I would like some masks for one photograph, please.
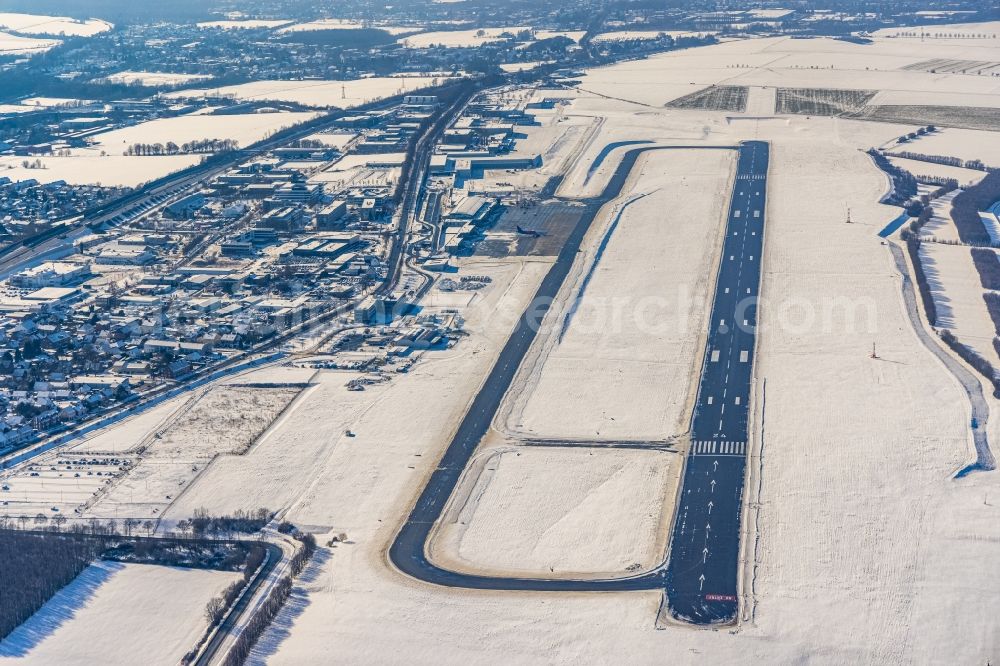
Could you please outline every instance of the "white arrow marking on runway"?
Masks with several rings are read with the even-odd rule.
[[[718,470],[717,469],[718,461],[717,460],[713,461],[713,472]]]
[[[712,501],[710,500],[708,503],[708,513],[710,516],[713,507],[714,505]]]
[[[707,562],[707,555],[709,551],[707,547],[706,546],[703,550],[703,564]]]
[[[705,578],[704,574],[701,574],[699,578],[700,583],[699,587],[699,591],[703,590],[703,586]]]
[[[714,493],[714,488],[716,484],[715,480],[713,479],[710,483],[711,488],[711,492]]]

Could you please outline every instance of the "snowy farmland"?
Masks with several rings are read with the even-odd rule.
[[[113,25],[105,21],[97,19],[81,20],[63,17],[0,12],[0,29],[5,29],[27,35],[44,35],[88,37],[111,30]]]
[[[278,112],[235,115],[191,115],[153,120],[133,126],[100,133],[90,137],[94,144],[86,148],[71,149],[71,156],[49,156],[37,158],[41,168],[24,167],[25,158],[8,156],[0,157],[0,175],[15,181],[35,179],[43,183],[63,180],[70,184],[134,187],[198,163],[203,158],[202,154],[139,156],[122,155],[128,148],[137,143],[151,144],[172,142],[180,146],[187,142],[216,139],[231,139],[244,147],[264,139],[279,131],[312,119],[317,115],[311,112]]]
[[[57,40],[18,36],[3,32],[0,32],[0,54],[8,55],[27,54],[32,54],[46,51],[61,43]]]
[[[146,86],[175,86],[193,83],[210,79],[211,77],[207,75],[156,72],[125,71],[107,76],[104,80],[109,83],[127,85],[136,84]]]
[[[244,19],[240,20],[224,20],[200,22],[196,24],[198,28],[213,29],[269,29],[278,28],[292,23],[292,20],[272,20],[250,19]]]
[[[214,139],[231,139],[243,147],[264,139],[277,132],[314,118],[316,114],[308,112],[277,112],[233,115],[209,115],[201,114],[159,119],[95,135],[93,146],[86,150],[90,152],[103,150],[110,154],[121,154],[127,147],[137,143],[151,144],[173,142],[179,145],[194,141]]]
[[[414,76],[396,77],[375,77],[355,80],[263,81],[211,89],[187,89],[170,93],[166,97],[176,98],[227,97],[238,100],[277,101],[296,103],[315,108],[351,108],[396,95],[410,93],[447,82],[448,77]]]
[[[473,48],[483,45],[505,40],[504,34],[515,35],[522,32],[531,31],[529,27],[524,26],[520,27],[490,28],[463,30],[427,32],[400,38],[399,43],[408,48],[426,48],[437,46],[456,48]]]
[[[240,577],[238,573],[103,561],[91,565],[0,644],[0,664],[57,664],[83,666],[96,663],[113,664],[139,663],[166,666],[176,664],[196,643],[208,626],[204,611],[207,602]]]
[[[397,35],[419,31],[420,27],[384,25],[343,19],[326,18],[313,21],[291,24],[277,31],[283,33],[309,31],[342,30],[354,30],[366,28],[381,30],[393,35]]]

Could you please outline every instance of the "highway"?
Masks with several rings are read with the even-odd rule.
[[[565,591],[615,591],[665,589],[671,613],[678,619],[698,624],[732,622],[737,610],[740,516],[748,436],[748,411],[752,372],[756,313],[754,302],[759,286],[769,145],[762,142],[748,142],[740,145],[737,172],[720,263],[707,346],[691,427],[692,438],[672,539],[676,544],[665,567],[633,577],[598,580],[511,578],[470,575],[441,569],[426,558],[425,545],[434,523],[438,520],[465,467],[488,428],[537,330],[528,313],[544,313],[568,274],[583,239],[601,205],[619,195],[638,156],[646,151],[670,149],[656,146],[629,150],[602,195],[589,204],[588,212],[577,225],[514,330],[389,550],[390,561],[402,572],[420,580],[443,586],[500,590]]]

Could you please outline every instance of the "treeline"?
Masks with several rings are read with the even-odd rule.
[[[903,205],[917,195],[917,181],[914,176],[904,169],[892,164],[884,155],[875,148],[871,148],[867,152],[879,168],[889,176],[892,182],[892,191],[883,198],[882,203],[893,205]]]
[[[993,387],[993,393],[994,397],[1000,397],[1000,380],[998,380],[994,366],[985,358],[973,349],[962,343],[952,334],[950,330],[945,329],[940,332],[941,338],[952,350],[989,381]]]
[[[206,139],[183,143],[179,145],[171,141],[166,143],[137,143],[130,146],[123,152],[124,156],[153,156],[208,153],[223,153],[235,150],[240,146],[238,142],[232,139]]]
[[[907,240],[912,236],[918,236],[923,227],[932,218],[933,210],[930,205],[933,201],[958,188],[957,181],[952,180],[943,185],[933,192],[921,196],[907,203],[905,207],[907,214],[915,218],[901,234],[902,240]]]
[[[979,276],[982,287],[989,290],[1000,290],[1000,263],[996,254],[993,250],[980,248],[971,248],[972,257]]]
[[[241,666],[249,656],[253,647],[279,613],[291,594],[294,578],[299,576],[315,552],[316,548],[315,536],[309,534],[295,536],[303,545],[290,560],[290,571],[271,590],[267,598],[257,609],[225,658],[222,666]]]
[[[920,258],[919,253],[921,242],[918,238],[912,237],[906,239],[906,245],[914,270],[914,274],[920,296],[929,322],[932,327],[936,325],[937,319],[936,307],[930,289],[929,283]]]
[[[980,212],[986,210],[1000,199],[1000,172],[991,172],[979,183],[966,189],[954,198],[951,213],[951,217],[955,224],[961,241],[974,245],[992,245],[992,240],[986,229],[980,216]]]
[[[0,639],[6,638],[12,631],[35,613],[60,589],[74,580],[105,549],[102,540],[68,535],[42,535],[5,531],[0,534],[0,560],[3,564],[0,570]]]
[[[893,153],[894,156],[912,160],[983,171],[995,171],[996,169],[986,166],[980,159],[965,160],[955,157],[930,155],[905,151]]]
[[[398,38],[386,30],[376,28],[359,28],[351,29],[307,30],[290,32],[280,40],[284,42],[312,46],[351,48],[368,49],[394,43]]]
[[[233,515],[212,516],[204,508],[196,510],[190,519],[179,521],[176,527],[182,532],[189,532],[197,537],[208,535],[230,535],[236,533],[254,533],[262,529],[272,518],[273,512],[266,508],[260,508],[254,511],[237,510]]]
[[[993,292],[984,292],[983,297],[985,302],[996,332],[1000,335],[1000,294]]]

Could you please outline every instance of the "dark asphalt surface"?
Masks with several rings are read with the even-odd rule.
[[[645,151],[670,149],[661,147],[630,149],[601,196],[592,202],[537,291],[532,305],[523,315],[388,552],[392,563],[404,573],[435,585],[479,589],[550,591],[617,591],[665,589],[673,616],[698,624],[730,621],[736,615],[740,512],[745,469],[749,394],[753,359],[755,308],[745,300],[758,295],[769,145],[760,141],[741,144],[738,169],[720,266],[707,349],[692,427],[693,446],[688,458],[668,567],[632,577],[601,580],[577,580],[493,577],[462,574],[437,567],[426,558],[425,545],[433,524],[440,516],[465,467],[488,428],[524,356],[536,336],[537,325],[570,270],[579,247],[601,204],[619,195],[638,156]]]
[[[691,430],[692,445],[687,462],[672,540],[666,580],[670,611],[677,618],[696,623],[726,622],[736,618],[740,543],[740,518],[745,474],[749,408],[756,327],[756,301],[759,289],[769,148],[765,142],[742,143],[719,270],[702,373]]]

